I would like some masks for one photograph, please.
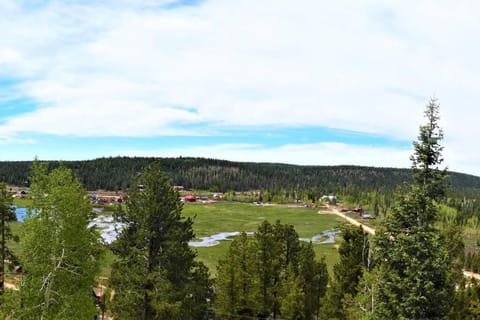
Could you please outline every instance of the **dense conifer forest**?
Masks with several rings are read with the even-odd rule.
[[[87,190],[105,189],[115,191],[128,189],[139,175],[154,161],[159,161],[165,173],[174,185],[182,185],[188,189],[198,189],[222,192],[233,190],[240,191],[256,189],[271,190],[300,190],[315,189],[320,193],[337,193],[354,194],[360,192],[381,190],[383,192],[393,191],[397,187],[405,182],[411,182],[411,170],[407,169],[366,167],[356,166],[304,166],[270,163],[257,163],[237,162],[200,158],[173,158],[111,157],[85,161],[68,161],[62,162],[66,167],[72,169]],[[32,161],[13,161],[11,162],[0,162],[0,180],[12,185],[27,186],[29,177]],[[476,194],[480,187],[480,177],[459,173],[449,172],[451,190],[462,195]],[[53,160],[50,164],[51,169],[58,167],[60,162]]]

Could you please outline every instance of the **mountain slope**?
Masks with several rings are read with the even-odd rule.
[[[355,166],[304,166],[270,163],[257,163],[237,162],[200,158],[166,158],[116,157],[82,161],[66,161],[61,163],[73,170],[88,190],[102,189],[113,190],[120,190],[129,188],[141,171],[154,161],[159,161],[174,185],[181,185],[190,188],[220,191],[257,189],[274,190],[284,189],[291,190],[318,189],[325,192],[336,192],[360,189],[368,191],[383,190],[393,190],[404,182],[410,182],[412,172],[408,169],[367,167]],[[28,185],[28,179],[31,161],[0,162],[0,180],[15,185]],[[468,192],[480,190],[480,177],[465,174],[449,172],[452,189],[456,192]],[[61,162],[50,162],[50,167],[57,167]]]

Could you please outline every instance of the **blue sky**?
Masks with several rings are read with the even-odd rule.
[[[445,130],[445,164],[452,170],[480,175],[477,128],[480,77],[479,46],[472,41],[480,33],[480,24],[474,13],[480,9],[478,2],[422,1],[383,2],[368,0],[355,2],[306,0],[297,1],[269,0],[260,1],[201,0],[22,1],[6,0],[0,4],[0,160],[63,159],[89,159],[106,156],[199,156],[229,160],[324,165],[347,164],[389,167],[408,167],[412,143],[423,120],[422,113],[430,97],[438,97],[441,106],[442,126]]]

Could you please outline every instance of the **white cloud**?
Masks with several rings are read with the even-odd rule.
[[[12,119],[7,124],[0,128],[0,134],[7,134],[20,128],[27,132],[39,132],[52,135],[109,136],[125,137],[134,136],[169,135],[185,135],[186,131],[172,128],[167,124],[179,122],[184,123],[193,122],[197,117],[194,113],[184,110],[166,107],[158,108],[136,102],[132,103],[119,100],[115,102],[116,109],[106,109],[96,106],[71,104],[69,108],[52,107],[44,108],[36,112]],[[69,126],[66,124],[74,124]]]
[[[434,94],[439,97],[447,141],[447,164],[474,169],[478,159],[476,152],[480,145],[476,135],[480,81],[480,48],[474,41],[480,31],[480,23],[474,14],[480,9],[478,2],[422,1],[383,2],[373,0],[358,2],[305,0],[298,2],[275,0],[252,1],[205,0],[198,5],[166,10],[160,8],[173,1],[107,1],[100,5],[95,2],[55,2],[30,10],[19,7],[19,2],[7,1],[0,5],[0,75],[24,78],[17,91],[39,102],[37,110],[10,118],[0,125],[0,135],[31,132],[65,135],[96,136],[142,136],[178,133],[177,123],[215,123],[225,125],[316,125],[380,134],[407,140],[414,139],[427,98]],[[178,106],[194,108],[199,112],[182,111]],[[300,154],[290,149],[292,156]],[[298,164],[302,159],[291,159]]]
[[[32,145],[36,143],[35,139],[29,138],[24,138],[13,135],[14,136],[10,135],[5,134],[5,135],[0,134],[0,145],[10,145],[14,144],[21,145]]]

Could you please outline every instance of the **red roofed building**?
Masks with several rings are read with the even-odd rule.
[[[196,200],[196,199],[195,195],[189,194],[190,195],[186,195],[184,198],[185,201],[190,202],[195,202]]]

